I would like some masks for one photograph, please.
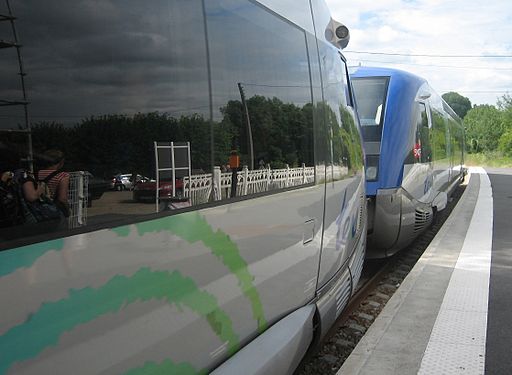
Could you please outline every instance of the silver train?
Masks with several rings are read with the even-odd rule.
[[[351,72],[366,153],[366,192],[368,199],[368,241],[367,258],[381,258],[390,256],[410,243],[431,223],[436,212],[446,208],[448,197],[464,175],[464,130],[460,119],[442,98],[438,96],[423,78],[397,69],[358,67]]]
[[[17,0],[10,9],[1,8],[2,22],[14,24],[19,42],[0,50],[2,79],[0,116],[2,184],[9,189],[26,182],[10,180],[11,171],[51,169],[47,150],[59,149],[65,156],[64,172],[69,174],[70,217],[32,224],[0,220],[0,374],[204,374],[278,374],[292,373],[310,346],[325,335],[353,293],[363,266],[367,228],[363,148],[347,66],[341,50],[348,41],[348,29],[332,19],[324,1],[175,0],[139,1],[102,0],[88,2]],[[132,175],[128,189],[108,190],[111,176]],[[14,39],[10,28],[3,28],[2,40]]]

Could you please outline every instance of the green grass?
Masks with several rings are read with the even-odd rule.
[[[476,166],[502,168],[512,168],[512,157],[508,157],[498,152],[490,152],[486,153],[465,153],[465,166]]]

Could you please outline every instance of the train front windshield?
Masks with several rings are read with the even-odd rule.
[[[379,173],[380,147],[384,117],[384,111],[386,100],[389,77],[366,77],[362,78],[354,78],[352,81],[356,98],[358,115],[359,115],[366,154],[366,181],[377,181]]]
[[[384,109],[389,77],[369,77],[367,78],[356,78],[352,81],[356,98],[358,114],[363,131],[363,139],[367,142],[371,142],[380,141],[382,125],[384,117]]]

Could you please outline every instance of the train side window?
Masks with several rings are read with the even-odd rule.
[[[327,138],[329,143],[328,149],[333,151],[326,157],[331,163],[331,168],[327,168],[327,180],[339,180],[353,176],[361,171],[363,163],[363,155],[362,150],[359,144],[359,133],[357,128],[354,111],[349,106],[349,100],[347,96],[348,82],[346,74],[347,70],[345,62],[340,56],[338,52],[328,44],[320,43],[319,48],[321,57],[324,93],[325,103],[319,108],[323,113],[326,124]]]
[[[214,165],[218,168],[215,177],[217,199],[224,200],[237,197],[243,197],[311,183],[315,180],[313,145],[313,126],[310,72],[305,31],[286,20],[249,1],[206,1],[206,10],[212,78],[212,92],[214,133]]]
[[[425,103],[418,103],[416,123],[416,139],[413,150],[413,155],[415,162],[419,162],[424,163],[431,161],[431,154],[432,154],[430,138],[430,132],[427,111]]]
[[[344,66],[345,64],[345,69],[344,73],[343,78],[345,89],[345,93],[347,100],[347,105],[353,108],[354,106],[354,102],[353,91],[350,80],[349,75],[348,67],[344,58],[342,57],[340,58],[342,59]]]
[[[191,173],[194,184],[194,193],[206,195],[211,187],[211,129],[208,75],[203,11],[201,1],[177,2],[158,0],[149,3],[130,2],[115,8],[115,16],[97,9],[113,9],[107,0],[99,0],[96,8],[85,3],[75,4],[62,0],[56,0],[49,6],[35,2],[28,6],[20,6],[17,12],[17,28],[24,47],[21,51],[26,64],[31,132],[31,144],[26,132],[2,132],[2,147],[9,157],[2,160],[0,173],[19,169],[34,170],[35,175],[49,164],[44,152],[54,149],[62,151],[65,157],[63,170],[70,174],[69,195],[71,214],[57,230],[49,230],[47,225],[24,225],[0,229],[0,238],[25,238],[89,226],[106,226],[119,220],[145,220],[141,215],[152,214],[161,209],[177,209],[194,205],[187,179]],[[174,174],[157,170],[155,142],[162,144],[189,145],[189,154],[186,158],[186,170],[176,170]],[[9,64],[12,69],[1,69],[2,84],[0,94],[2,100],[18,101],[21,96],[20,84],[16,78],[17,60],[2,60],[2,65]],[[10,130],[25,126],[22,105],[0,107],[0,130]],[[66,15],[60,24],[49,23],[57,9]],[[170,150],[163,152],[159,169],[169,165]],[[0,33],[0,39],[12,39],[9,35]],[[175,151],[176,160],[183,159],[179,151]]]

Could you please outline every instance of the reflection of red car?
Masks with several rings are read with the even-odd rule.
[[[149,201],[154,202],[156,197],[156,181],[149,181],[147,182],[143,182],[136,184],[133,190],[133,200],[140,202],[143,201]],[[176,189],[176,194],[173,194],[173,186],[172,181],[159,181],[159,198],[182,197],[183,195],[183,181],[178,179],[175,181]]]

